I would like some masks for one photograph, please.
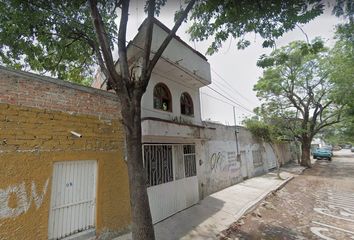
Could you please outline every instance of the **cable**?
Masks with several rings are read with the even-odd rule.
[[[209,97],[224,103],[229,105],[233,107],[238,107],[234,105],[219,98],[213,96],[206,93],[201,93],[201,94]],[[254,115],[254,112],[251,112],[252,115]],[[248,111],[247,114],[249,114],[250,116],[250,114]],[[245,113],[247,112],[243,112]]]
[[[253,114],[253,112],[235,101],[232,99],[226,96],[218,91],[214,89],[208,85],[205,86],[210,89],[226,99],[232,102],[243,109]],[[193,75],[189,73],[189,72],[182,68],[178,65],[174,63],[170,63],[172,62],[162,56],[160,58],[164,60],[169,63],[178,68],[190,76],[204,85],[206,84],[204,83]],[[55,14],[64,18],[66,18],[66,17],[59,13],[55,11],[46,9],[41,7],[35,6],[38,9],[40,9],[52,12]],[[234,89],[231,85],[212,69],[213,72],[223,80],[236,92],[241,96],[243,97],[238,91]],[[135,44],[131,41],[125,41],[128,43],[142,50],[144,50],[145,49]],[[87,29],[87,26],[81,23],[74,20],[76,23]],[[119,41],[120,40],[113,36],[112,37],[111,35],[112,39]],[[156,53],[150,50],[150,53],[154,54]],[[93,30],[91,29],[89,29],[89,30]]]
[[[249,99],[245,97],[238,91],[227,81],[219,74],[212,68],[211,67],[212,72],[228,85],[231,89],[245,100],[248,102],[253,103],[255,103],[249,100]]]
[[[221,84],[219,87],[219,83],[218,83],[214,81],[212,83],[216,85],[223,93],[232,99],[236,102],[240,104],[241,106],[242,104],[237,100],[235,100],[237,99],[233,97],[235,96],[233,96],[226,91],[221,87],[220,88]]]

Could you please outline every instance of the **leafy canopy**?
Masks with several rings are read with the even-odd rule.
[[[321,132],[326,140],[334,144],[350,142],[354,144],[354,69],[354,22],[350,21],[348,23],[337,26],[335,37],[337,40],[334,47],[330,52],[329,65],[330,73],[329,77],[334,86],[333,91],[333,98],[338,102],[347,106],[343,115],[342,122],[332,127]]]
[[[274,51],[268,56],[262,54],[257,65],[265,69],[262,76],[254,87],[258,97],[263,101],[262,108],[258,110],[268,119],[275,124],[283,126],[290,133],[301,141],[310,141],[321,129],[338,122],[341,112],[340,106],[331,97],[333,85],[328,78],[329,74],[328,63],[328,51],[324,46],[322,40],[317,38],[311,44],[300,41],[293,42],[288,45]]]
[[[1,64],[19,69],[30,70],[43,74],[47,74],[65,80],[69,80],[89,84],[91,78],[96,64],[95,54],[95,50],[98,46],[89,10],[86,1],[82,0],[74,1],[57,0],[49,1],[39,0],[35,1],[7,0],[0,0],[0,64]],[[107,30],[110,36],[116,35],[117,31],[117,27],[114,20],[118,17],[115,10],[115,1],[109,0],[100,1],[99,7],[101,15]],[[110,37],[110,45],[113,50],[113,37]]]
[[[246,37],[247,33],[253,32],[260,35],[264,39],[263,43],[263,47],[270,47],[275,44],[275,40],[281,36],[286,32],[295,28],[298,23],[305,24],[319,15],[323,13],[324,6],[323,1],[319,0],[261,0],[257,1],[249,0],[210,0],[206,1],[200,1],[196,4],[191,17],[193,23],[189,30],[192,40],[206,40],[212,35],[214,39],[207,52],[209,55],[215,53],[229,37],[237,39],[237,46],[240,50],[250,45],[250,41]]]

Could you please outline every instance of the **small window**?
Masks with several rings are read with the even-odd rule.
[[[189,177],[196,176],[196,160],[195,145],[183,145],[183,151],[185,170],[185,177]]]
[[[193,103],[192,99],[189,94],[185,92],[186,93],[182,93],[180,101],[181,109],[181,114],[191,116],[195,115],[194,114]]]
[[[171,112],[172,110],[172,105],[171,94],[169,90],[165,84],[159,83],[155,86],[154,91],[154,100],[153,105],[154,103],[154,108],[157,109]]]

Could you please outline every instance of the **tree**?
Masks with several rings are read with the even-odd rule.
[[[154,67],[171,40],[195,3],[195,0],[190,0],[185,9],[180,12],[174,26],[155,54],[151,55],[151,45],[154,15],[166,1],[162,0],[150,0],[146,2],[147,19],[145,37],[140,75],[132,74],[127,58],[127,50],[126,35],[129,12],[129,0],[103,0],[99,2],[95,0],[81,1],[32,1],[2,0],[0,4],[0,57],[3,64],[17,68],[26,67],[38,72],[48,72],[55,76],[76,81],[81,81],[92,74],[92,67],[97,64],[110,85],[117,94],[120,102],[123,123],[125,128],[125,135],[127,150],[127,161],[129,180],[132,215],[132,231],[133,239],[155,239],[149,206],[146,185],[146,174],[143,168],[142,150],[141,115],[141,99],[149,82]],[[119,61],[117,69],[114,61],[112,51],[115,43],[118,47]],[[115,23],[118,7],[120,11],[120,20],[118,30]]]
[[[354,142],[354,94],[353,96],[354,88],[354,23],[351,17],[349,22],[337,26],[335,38],[337,40],[333,48],[331,49],[329,59],[330,64],[328,66],[330,70],[329,79],[334,84],[333,97],[338,102],[347,106],[344,110],[342,121],[341,123],[337,124],[330,129],[323,131],[324,137],[335,144],[349,142]]]
[[[191,16],[193,23],[189,30],[192,39],[201,41],[211,37],[215,38],[206,53],[212,54],[218,51],[222,44],[230,37],[237,39],[237,48],[242,49],[250,45],[250,41],[247,38],[247,33],[255,33],[260,35],[263,39],[263,47],[271,47],[275,45],[275,40],[283,35],[287,31],[292,30],[300,24],[305,24],[319,15],[323,13],[324,7],[323,1],[319,0],[264,0],[252,1],[242,0],[238,1],[230,0],[212,0],[208,1],[198,1]],[[337,9],[343,9],[342,4]]]
[[[274,51],[269,56],[263,55],[256,64],[265,69],[262,76],[254,87],[258,97],[263,101],[262,110],[263,114],[274,123],[288,130],[292,136],[296,138],[301,142],[302,148],[301,165],[311,167],[310,154],[311,142],[314,136],[322,129],[339,122],[343,107],[331,98],[331,92],[333,88],[333,84],[328,80],[329,76],[328,65],[327,61],[328,55],[327,50],[320,39],[315,39],[312,43],[308,43],[300,41],[293,42],[286,46]]]
[[[275,125],[268,124],[262,121],[261,121],[254,119],[248,119],[244,122],[246,127],[252,134],[254,136],[260,140],[265,142],[269,144],[271,147],[276,156],[277,172],[277,178],[282,179],[280,175],[280,160],[281,162],[279,155],[275,146],[275,143],[280,142],[281,140],[282,135],[280,129],[277,129]]]
[[[141,145],[141,98],[147,87],[152,71],[161,55],[197,0],[189,0],[185,9],[179,12],[174,26],[156,53],[151,54],[151,45],[153,21],[154,15],[167,0],[146,0],[147,22],[140,75],[131,74],[132,64],[128,64],[127,57],[126,32],[129,13],[129,0],[89,0],[67,1],[63,0],[43,1],[0,0],[0,60],[2,64],[55,76],[67,80],[81,82],[90,77],[95,66],[99,66],[108,83],[117,94],[120,101],[121,110],[127,146],[127,160],[132,211],[132,230],[134,239],[154,239],[154,234],[146,189],[145,172],[143,168]],[[219,21],[226,17],[231,17],[232,22],[225,33],[217,33],[217,39],[224,39],[223,35],[235,31],[234,36],[241,37],[246,33],[255,31],[270,40],[263,45],[272,45],[272,39],[293,28],[297,22],[304,23],[322,13],[323,4],[316,0],[288,1],[258,1],[255,8],[253,1],[233,1],[210,0],[199,1],[191,17],[207,26],[214,17]],[[191,29],[192,37],[201,39],[206,33],[196,25]],[[119,57],[118,68],[116,68],[112,52],[115,45],[118,49]],[[232,11],[221,11],[224,15],[218,13],[220,9],[228,9]],[[217,29],[227,26],[222,23]],[[119,25],[115,23],[115,19],[119,19]],[[246,41],[239,46],[247,45]],[[209,26],[219,25],[214,23]]]

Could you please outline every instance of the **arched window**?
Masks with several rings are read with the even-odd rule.
[[[171,112],[172,110],[172,103],[171,94],[168,88],[165,84],[161,83],[158,83],[155,87],[153,92],[154,98],[153,102],[155,110],[156,109],[163,110],[163,111],[167,111]]]
[[[192,98],[190,96],[187,92],[183,92],[180,99],[181,110],[181,114],[185,115],[192,116],[194,115],[194,111]]]

